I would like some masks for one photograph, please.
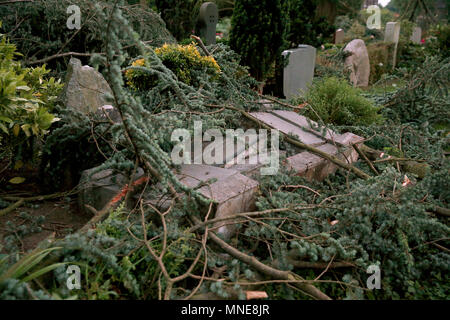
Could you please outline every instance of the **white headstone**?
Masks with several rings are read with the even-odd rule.
[[[344,40],[345,35],[345,31],[343,29],[340,29],[336,30],[334,38],[335,41],[334,42],[335,44],[339,44],[343,42]]]
[[[301,91],[306,92],[314,77],[314,72],[316,56],[316,50],[314,47],[307,45],[299,45],[299,48],[283,51],[282,55],[288,59],[288,63],[283,72],[283,87],[284,95],[289,98],[295,95],[301,94]]]
[[[393,61],[392,62],[393,68],[395,68],[396,64],[396,59],[397,55],[398,45],[400,34],[400,23],[398,22],[388,22],[386,26],[385,33],[385,37],[384,41],[387,43],[393,43],[394,45]]]
[[[421,42],[422,33],[422,29],[419,27],[415,27],[413,30],[413,32],[410,39],[413,43],[420,44]]]

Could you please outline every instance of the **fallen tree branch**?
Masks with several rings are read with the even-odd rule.
[[[6,215],[7,214],[13,211],[19,207],[24,203],[24,199],[21,199],[19,200],[13,204],[4,209],[0,210],[0,216]]]
[[[218,237],[215,233],[210,231],[208,237],[226,252],[232,256],[247,264],[251,266],[260,272],[273,278],[281,280],[305,280],[294,273],[287,271],[279,270],[269,266],[259,261],[254,257],[248,255],[240,251],[227,243],[223,240]],[[330,300],[332,299],[312,285],[304,283],[295,283],[295,286],[301,290],[319,300]],[[194,221],[198,224],[201,222],[197,218],[193,217]]]
[[[364,152],[360,150],[360,148],[356,145],[358,144],[353,144],[352,146],[357,152],[364,160],[369,166],[372,171],[377,175],[379,175],[379,173],[376,168],[375,168],[373,164],[368,158]]]
[[[95,53],[84,53],[70,52],[65,52],[67,53],[62,53],[53,55],[39,60],[30,61],[26,61],[25,64],[28,65],[41,64],[49,61],[54,59],[69,56],[76,56],[89,57],[95,54]],[[96,53],[97,54],[105,54],[103,53]]]
[[[450,209],[445,208],[441,207],[437,207],[439,206],[435,207],[435,208],[434,212],[442,216],[449,217],[450,217]]]
[[[204,44],[200,37],[193,35],[191,35],[191,38],[197,41],[197,42],[201,48],[207,56],[211,56],[210,52],[208,50]]]

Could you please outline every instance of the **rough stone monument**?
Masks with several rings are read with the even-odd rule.
[[[334,37],[334,43],[337,44],[343,43],[345,35],[345,31],[343,29],[339,29],[335,32]]]
[[[393,59],[392,63],[394,69],[395,68],[398,48],[398,44],[400,35],[400,23],[398,22],[388,22],[386,26],[384,42],[389,43],[393,43],[394,45]]]
[[[299,48],[283,51],[282,56],[288,59],[288,63],[283,72],[283,89],[284,95],[288,98],[301,93],[301,91],[306,92],[308,88],[308,86],[313,80],[316,56],[316,50],[314,47],[307,45],[299,45]]]
[[[348,44],[343,51],[347,51],[352,54],[345,59],[345,65],[350,71],[350,79],[355,87],[366,87],[369,85],[370,69],[370,63],[367,49],[365,44],[363,40],[359,39],[355,39]]]
[[[199,33],[201,38],[205,39],[206,45],[216,44],[216,26],[218,22],[219,15],[218,14],[218,9],[216,4],[211,2],[205,2],[200,8],[200,12],[198,18]]]
[[[66,78],[66,84],[61,95],[61,99],[67,108],[72,108],[85,113],[95,113],[105,105],[109,105],[104,96],[106,94],[113,94],[107,82],[100,73],[93,68],[86,65],[83,67],[80,60],[72,57],[69,62]]]
[[[410,39],[413,43],[420,44],[421,44],[422,30],[420,27],[415,27],[413,30],[413,32]]]

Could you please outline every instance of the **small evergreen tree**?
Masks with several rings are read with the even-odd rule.
[[[195,21],[197,17],[199,4],[203,1],[191,0],[155,0],[156,7],[161,14],[162,19],[166,22],[167,27],[174,37],[178,40],[182,40],[188,38],[195,26]]]
[[[231,48],[241,55],[241,64],[249,66],[251,75],[260,81],[264,79],[268,72],[272,64],[275,60],[283,41],[283,33],[284,23],[282,17],[282,0],[236,0],[234,11],[232,18],[232,28],[230,36],[230,44]]]

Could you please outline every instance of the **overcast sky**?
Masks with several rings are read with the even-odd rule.
[[[390,1],[391,0],[380,0],[379,3],[385,7]]]

